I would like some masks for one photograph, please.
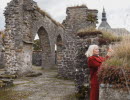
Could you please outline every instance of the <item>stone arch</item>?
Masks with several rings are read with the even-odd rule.
[[[33,21],[32,31],[32,35],[33,41],[37,33],[38,35],[42,45],[42,67],[45,68],[49,68],[54,67],[55,63],[55,49],[54,51],[55,47],[55,37],[57,33],[58,28],[57,27],[53,22],[47,21],[50,20],[46,17],[41,17],[41,18],[35,21]],[[47,63],[43,63],[46,61],[48,62],[46,59],[49,59],[49,64],[48,66]],[[49,47],[49,51],[44,51],[46,50],[45,47]],[[48,58],[45,57],[48,56]]]
[[[51,49],[49,37],[47,32],[43,26],[41,26],[38,30],[37,34],[38,34],[40,41],[42,49],[42,67],[46,68],[50,65],[51,53]]]
[[[59,34],[56,39],[57,51],[61,52],[63,49],[63,41],[61,35]]]
[[[55,64],[57,65],[61,60],[61,55],[62,51],[64,48],[63,40],[60,34],[56,36],[56,42],[55,47],[56,45],[55,52]]]

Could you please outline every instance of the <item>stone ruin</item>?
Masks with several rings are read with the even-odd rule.
[[[65,20],[64,20],[62,24],[61,24],[57,22],[53,19],[45,12],[40,9],[37,5],[37,3],[32,0],[12,0],[7,6],[5,12],[4,11],[6,25],[5,26],[5,37],[4,41],[5,47],[5,55],[4,57],[6,73],[10,74],[14,74],[23,75],[31,71],[32,71],[32,63],[33,45],[35,36],[38,34],[42,48],[42,51],[35,55],[37,58],[39,54],[41,58],[38,60],[42,63],[42,67],[46,69],[47,68],[53,68],[57,65],[58,75],[61,77],[72,79],[74,79],[76,84],[77,90],[78,91],[80,91],[80,89],[84,84],[88,84],[89,74],[89,70],[86,63],[87,59],[86,59],[84,54],[90,44],[98,44],[98,40],[99,36],[97,35],[93,35],[82,38],[78,37],[76,34],[79,30],[92,27],[96,28],[96,22],[92,22],[88,20],[87,19],[90,14],[94,15],[96,18],[98,11],[96,10],[88,9],[86,6],[82,5],[83,6],[68,7],[66,11],[67,15]],[[79,56],[81,54],[79,54],[82,49],[82,55],[85,59],[82,61]],[[57,51],[55,51],[55,43],[57,46]],[[84,63],[84,66],[80,66],[80,63]],[[88,98],[88,95],[86,95],[86,98]]]
[[[82,5],[83,6],[68,7],[66,12],[67,14],[66,18],[63,22],[62,24],[61,24],[57,22],[53,19],[45,12],[40,9],[37,5],[37,3],[32,0],[12,0],[7,6],[5,12],[4,11],[6,25],[5,26],[5,37],[4,41],[5,47],[5,57],[4,55],[6,73],[9,74],[13,74],[24,75],[32,71],[32,63],[33,45],[35,36],[38,34],[40,41],[42,49],[40,53],[41,60],[43,69],[44,68],[54,68],[56,65],[58,70],[58,76],[71,79],[75,78],[76,72],[76,70],[84,70],[81,68],[76,66],[77,64],[77,53],[81,47],[88,46],[93,43],[98,44],[97,40],[98,38],[97,36],[87,37],[86,39],[82,39],[77,36],[76,33],[78,31],[85,28],[96,27],[96,22],[93,23],[87,20],[88,15],[93,14],[96,18],[98,11],[96,10],[88,9],[86,6]],[[57,51],[55,51],[55,43],[57,46]],[[88,69],[84,71],[88,73],[89,70]]]
[[[67,14],[66,18],[63,22],[63,24],[65,27],[65,34],[69,35],[69,40],[68,38],[66,49],[62,50],[61,57],[61,61],[59,61],[58,69],[61,76],[62,75],[64,77],[73,79],[75,76],[76,66],[77,60],[76,58],[78,50],[82,47],[89,46],[91,44],[98,44],[97,40],[97,36],[95,37],[91,36],[93,37],[89,37],[85,39],[83,39],[79,38],[76,34],[80,29],[83,29],[92,27],[96,28],[96,22],[92,23],[89,21],[87,21],[87,16],[91,13],[95,16],[97,16],[98,11],[97,10],[93,10],[89,9],[85,6],[81,6],[77,7],[68,7],[66,12]]]
[[[7,72],[12,74],[14,73],[23,74],[27,72],[32,70],[32,53],[33,51],[32,46],[34,39],[35,35],[38,34],[42,47],[42,66],[45,68],[50,68],[54,66],[52,65],[55,65],[54,59],[55,61],[55,48],[54,48],[57,41],[56,41],[58,36],[60,36],[61,39],[64,43],[65,45],[66,41],[64,33],[64,27],[55,21],[45,12],[41,10],[40,9],[34,1],[30,0],[12,0],[8,5],[4,13],[5,17],[6,27],[5,25],[6,30],[5,31],[6,35],[5,42],[5,52],[6,68]]]
[[[60,24],[54,20],[45,12],[40,9],[37,5],[37,3],[32,0],[12,0],[7,6],[5,12],[4,11],[6,25],[5,26],[5,35],[6,33],[5,40],[5,59],[6,63],[5,64],[6,68],[6,72],[8,73],[15,74],[13,73],[21,74],[21,75],[26,73],[32,70],[32,55],[33,51],[32,47],[36,33],[39,36],[42,48],[42,54],[41,52],[42,58],[42,67],[45,68],[51,68],[56,65],[56,61],[57,62],[59,75],[66,77],[70,77],[75,65],[74,66],[77,45],[77,41],[79,40],[75,34],[77,31],[83,28],[92,27],[96,27],[96,23],[92,23],[89,21],[87,21],[87,16],[89,13],[93,13],[96,17],[97,13],[97,10],[93,10],[89,9],[85,6],[75,7],[68,7],[67,10],[67,16],[65,20],[64,19],[63,24]],[[55,53],[55,44],[57,44],[57,56]]]

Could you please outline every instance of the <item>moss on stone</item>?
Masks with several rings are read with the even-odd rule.
[[[85,86],[82,86],[78,92],[78,93],[75,94],[76,97],[80,99],[85,99],[87,95],[89,98],[89,94],[90,88]]]

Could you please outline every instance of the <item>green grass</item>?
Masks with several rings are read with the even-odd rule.
[[[26,98],[32,94],[32,92],[30,91],[14,91],[13,89],[13,92],[10,88],[8,89],[4,89],[0,90],[0,100],[22,100]]]

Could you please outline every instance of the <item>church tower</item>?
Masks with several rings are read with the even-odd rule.
[[[100,25],[99,24],[99,29],[106,28],[106,29],[110,29],[111,28],[107,21],[106,13],[104,8],[103,7],[102,17],[102,21]]]
[[[102,21],[107,21],[105,9],[103,7],[102,17]]]

